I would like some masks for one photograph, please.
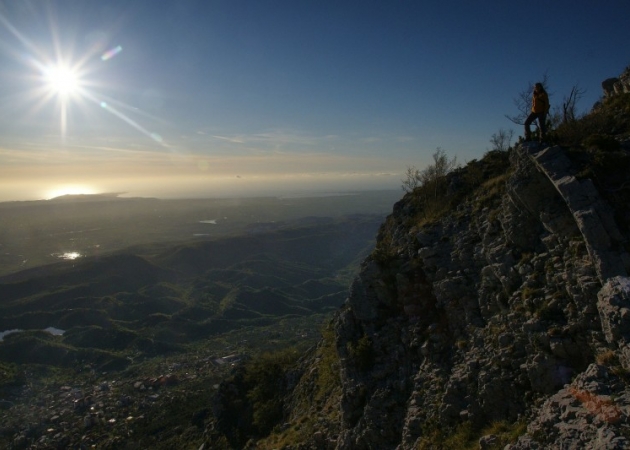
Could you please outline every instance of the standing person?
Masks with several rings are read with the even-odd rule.
[[[524,125],[525,127],[525,140],[527,141],[531,140],[531,133],[530,126],[534,120],[538,119],[538,124],[540,131],[540,139],[541,143],[545,139],[546,133],[546,119],[550,106],[548,96],[542,84],[540,83],[536,83],[533,91],[531,112],[527,118]]]

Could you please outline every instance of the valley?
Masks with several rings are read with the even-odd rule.
[[[21,219],[3,217],[5,223],[30,223],[30,238],[23,226],[4,228],[3,249],[27,245],[30,261],[49,262],[13,272],[5,257],[0,286],[0,331],[5,332],[0,347],[0,446],[11,448],[194,448],[195,442],[203,442],[203,426],[220,383],[242,363],[270,352],[288,352],[297,358],[321,339],[321,329],[348,296],[348,287],[361,262],[373,248],[377,231],[385,217],[385,194],[381,199],[358,196],[283,200],[265,199],[222,206],[226,210],[194,212],[202,201],[187,201],[162,213],[169,218],[162,222],[151,220],[147,205],[162,203],[151,199],[137,200],[101,199],[64,202],[65,214],[35,214],[38,205],[26,206]],[[115,227],[96,227],[96,222],[103,224],[103,212],[114,208],[120,219]],[[81,254],[74,258],[56,258],[50,249]],[[228,226],[224,222],[210,217],[233,217]],[[94,241],[111,252],[95,251]],[[61,233],[61,229],[91,231]]]

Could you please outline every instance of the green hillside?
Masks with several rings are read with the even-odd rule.
[[[350,218],[321,219],[312,224],[299,223],[294,226],[270,232],[170,246],[162,244],[147,245],[100,257],[90,257],[19,272],[0,278],[0,330],[33,330],[7,336],[0,346],[0,360],[7,362],[34,363],[68,367],[80,363],[125,366],[133,359],[137,360],[167,351],[181,351],[201,339],[250,326],[267,326],[282,318],[306,317],[329,313],[341,305],[347,294],[348,274],[357,270],[356,262],[370,251],[381,217],[355,216]],[[60,336],[52,336],[38,330],[53,327],[66,331]]]

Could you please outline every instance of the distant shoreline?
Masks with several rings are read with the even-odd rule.
[[[136,196],[124,197],[128,192],[101,193],[93,194],[69,194],[48,199],[12,200],[0,201],[0,205],[23,203],[66,203],[119,200],[123,201],[134,200],[186,201],[195,200],[240,200],[261,198],[296,199],[340,197],[357,196],[366,194],[370,194],[396,192],[402,196],[402,192],[398,189],[377,189],[367,190],[360,190],[328,192],[316,191],[287,193],[281,194],[267,194],[235,196],[181,197],[148,197]]]

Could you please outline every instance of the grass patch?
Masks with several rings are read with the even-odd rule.
[[[596,362],[600,365],[609,366],[618,365],[618,358],[613,350],[608,349],[596,355]]]
[[[332,324],[328,324],[322,331],[322,341],[317,353],[320,359],[317,368],[316,393],[314,397],[317,400],[321,400],[332,392],[341,387],[341,382],[339,372],[339,358],[335,344],[335,333]]]
[[[505,173],[504,174],[496,176],[484,182],[479,188],[477,194],[476,205],[478,209],[485,207],[494,205],[497,200],[502,196],[505,190],[505,184],[510,175],[511,174]]]
[[[491,450],[498,450],[502,449],[507,445],[516,442],[517,438],[526,433],[526,424],[523,422],[510,423],[505,421],[497,421],[480,430],[475,430],[470,422],[465,422],[459,425],[451,432],[445,432],[438,427],[434,427],[427,432],[425,436],[418,443],[417,450],[475,450],[479,449],[479,441],[482,437],[491,435],[492,439],[489,447],[485,447]]]
[[[330,324],[321,330],[322,338],[317,348],[313,359],[315,363],[303,376],[301,386],[294,391],[293,397],[296,401],[291,411],[300,411],[299,415],[289,417],[290,425],[285,428],[276,426],[271,434],[266,438],[257,442],[257,449],[268,450],[293,447],[309,440],[323,420],[331,424],[338,424],[340,419],[339,403],[341,394],[341,383],[339,375],[339,360],[335,343],[334,327]]]

